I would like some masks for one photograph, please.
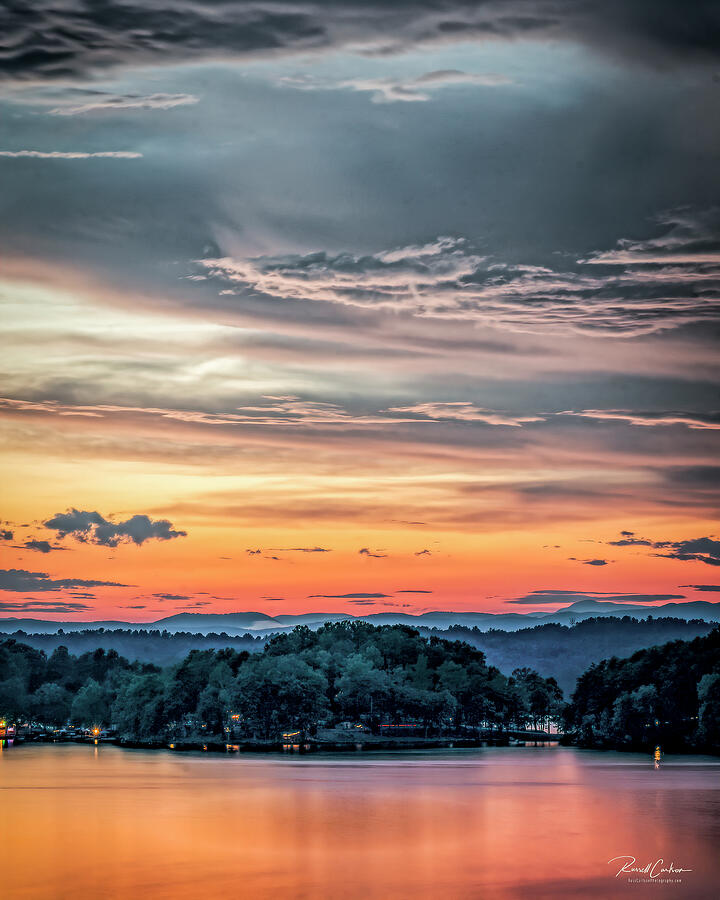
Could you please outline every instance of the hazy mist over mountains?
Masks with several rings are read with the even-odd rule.
[[[103,628],[119,628],[135,630],[164,630],[170,632],[189,632],[201,634],[225,632],[229,635],[249,633],[260,635],[291,630],[299,624],[315,629],[326,623],[348,620],[364,621],[376,625],[404,624],[444,629],[459,625],[487,630],[494,629],[514,631],[546,623],[571,624],[593,617],[673,617],[687,620],[702,619],[708,622],[720,622],[720,603],[703,601],[651,605],[584,598],[554,612],[498,613],[431,611],[416,615],[399,612],[382,612],[354,615],[343,613],[320,613],[290,614],[273,616],[259,612],[249,611],[223,614],[183,612],[150,622],[97,621],[75,622],[52,621],[30,618],[8,618],[0,620],[0,632],[11,633],[20,630],[37,633],[54,633],[61,629],[66,632]]]

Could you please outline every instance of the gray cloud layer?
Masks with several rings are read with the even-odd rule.
[[[206,0],[203,4],[172,0],[159,4],[135,0],[60,4],[47,0],[5,4],[0,15],[0,69],[7,77],[64,77],[82,75],[113,65],[159,63],[190,59],[243,57],[252,54],[273,54],[354,46],[371,53],[393,52],[428,42],[532,37],[578,40],[609,53],[649,62],[716,59],[720,42],[720,13],[712,0],[695,0],[690,5],[671,0],[589,0],[583,4],[568,0],[402,0],[395,2],[344,0],[287,0],[282,4],[266,0]]]

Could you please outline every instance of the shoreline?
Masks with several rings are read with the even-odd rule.
[[[15,740],[4,741],[6,748],[42,745],[62,745],[113,746],[121,749],[164,751],[176,753],[207,753],[217,755],[239,754],[275,756],[329,754],[345,755],[371,752],[398,753],[422,750],[461,750],[491,748],[538,749],[562,747],[568,749],[607,753],[628,753],[643,756],[652,755],[652,748],[583,746],[569,741],[566,736],[546,736],[521,740],[504,738],[490,739],[471,738],[441,739],[437,738],[363,741],[340,741],[314,740],[297,743],[251,740],[233,742],[184,740],[173,742],[119,738],[82,738]],[[673,747],[669,750],[663,751],[663,755],[690,757],[710,756],[718,759],[720,755],[706,749],[685,749]]]
[[[479,738],[444,738],[386,739],[354,741],[308,740],[296,742],[249,740],[228,742],[192,740],[162,741],[121,738],[79,738],[15,740],[11,746],[51,745],[111,745],[126,749],[163,750],[174,752],[188,752],[270,754],[354,753],[373,751],[400,751],[430,749],[475,749],[485,747],[519,747],[560,746],[560,740],[553,736],[548,736],[518,740],[503,736],[495,739]]]

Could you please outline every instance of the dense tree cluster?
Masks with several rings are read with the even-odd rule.
[[[148,671],[157,671],[155,666],[138,663],[130,663],[113,650],[107,651],[101,648],[74,657],[64,646],[57,647],[49,657],[43,652],[10,638],[0,644],[0,718],[20,720],[35,720],[52,725],[60,725],[70,719],[93,724],[106,722],[112,702],[127,680],[133,677],[143,677]]]
[[[487,664],[483,653],[463,642],[423,637],[408,626],[373,626],[360,622],[327,624],[315,632],[303,625],[267,640],[262,654],[230,650],[193,650],[183,661],[164,670],[149,664],[130,663],[113,651],[98,650],[74,658],[61,646],[50,656],[11,639],[0,646],[0,710],[11,716],[59,725],[69,719],[81,725],[115,725],[120,733],[137,738],[157,738],[177,735],[226,733],[224,729],[271,741],[290,728],[313,732],[320,722],[331,725],[344,720],[363,721],[370,727],[412,720],[426,732],[469,727],[509,728],[542,725],[562,714],[562,694],[555,681],[524,667],[508,677]]]
[[[637,652],[626,659],[610,658],[592,666],[579,678],[566,713],[568,727],[576,734],[578,741],[588,746],[642,748],[658,744],[668,749],[703,749],[717,752],[720,748],[720,628],[715,628],[710,634],[690,641],[676,641]]]
[[[10,635],[20,642],[44,651],[49,655],[59,646],[64,646],[73,654],[78,655],[100,648],[114,651],[130,660],[138,660],[164,667],[180,662],[193,649],[223,649],[229,647],[235,650],[261,651],[265,641],[264,637],[250,634],[230,635],[224,632],[203,634],[190,632],[173,632],[166,630],[138,628],[134,629],[106,628],[102,627],[77,631],[59,631],[51,633],[28,633],[24,631],[17,631]]]
[[[579,675],[593,663],[612,656],[627,656],[638,650],[677,639],[686,640],[709,633],[714,626],[704,621],[662,617],[608,617],[591,618],[569,625],[545,624],[512,632],[495,629],[483,631],[476,627],[454,626],[447,630],[417,626],[421,635],[463,641],[483,651],[489,664],[508,674],[517,668],[528,667],[547,677],[554,677],[567,695],[572,691]],[[19,630],[12,635],[20,642],[45,651],[49,655],[59,646],[66,646],[71,654],[79,655],[100,648],[116,650],[121,656],[166,667],[181,662],[191,650],[232,648],[237,651],[261,652],[268,639],[267,635],[229,635],[225,632],[204,634],[159,630],[99,628],[46,634],[28,634]]]

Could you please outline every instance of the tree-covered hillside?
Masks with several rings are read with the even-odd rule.
[[[566,694],[571,693],[579,676],[593,663],[612,656],[624,657],[642,649],[675,640],[687,640],[710,633],[716,625],[699,619],[687,621],[683,619],[650,617],[639,619],[625,615],[621,618],[598,617],[581,621],[572,625],[546,624],[510,632],[494,629],[487,631],[459,626],[453,627],[442,633],[445,637],[463,640],[483,651],[489,663],[504,672],[510,672],[519,666],[530,666],[546,677],[553,676]]]
[[[567,724],[582,744],[599,747],[645,748],[657,744],[666,749],[703,749],[720,752],[720,629],[716,628],[711,633],[688,642],[676,641],[637,652],[626,659],[610,658],[590,667],[579,679],[566,713]]]

